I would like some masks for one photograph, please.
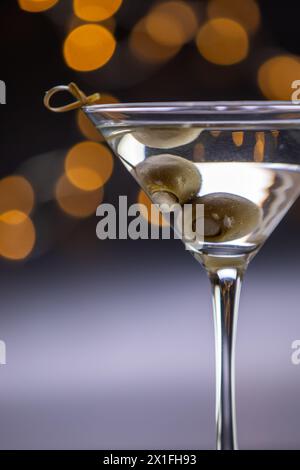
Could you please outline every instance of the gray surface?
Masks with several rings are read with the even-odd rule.
[[[138,255],[131,241],[126,256],[119,256],[125,244],[116,243],[116,252],[104,255],[100,252],[97,261],[62,250],[53,263],[42,263],[37,260],[24,267],[13,270],[2,281],[1,338],[7,342],[8,364],[0,368],[0,448],[5,449],[79,449],[148,449],[208,449],[214,447],[214,358],[213,327],[208,282],[200,267],[176,242],[157,242],[167,251],[158,256],[154,245],[138,242]],[[240,448],[300,448],[299,405],[300,368],[291,364],[291,342],[300,337],[299,294],[299,272],[282,262],[278,268],[262,259],[258,262],[254,261],[246,278],[242,296],[237,349],[237,401],[239,441]]]

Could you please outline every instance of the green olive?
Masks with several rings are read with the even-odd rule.
[[[179,156],[168,154],[162,154],[149,157],[137,165],[135,172],[136,177],[140,184],[151,197],[154,203],[159,205],[164,204],[171,205],[176,203],[183,204],[196,196],[200,189],[201,183],[201,176],[195,164]]]
[[[233,194],[225,193],[213,193],[197,198],[192,202],[195,209],[195,204],[204,204],[204,240],[207,242],[229,242],[244,237],[254,231],[259,225],[262,219],[262,209],[248,199]],[[193,230],[196,230],[196,215],[194,209],[193,213]]]
[[[192,128],[179,127],[175,128],[154,128],[142,127],[132,133],[133,137],[141,143],[149,148],[166,149],[174,148],[188,144],[194,141],[201,133],[202,129]]]

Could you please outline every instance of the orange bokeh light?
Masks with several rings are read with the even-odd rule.
[[[80,131],[83,135],[85,137],[90,140],[97,142],[100,142],[104,140],[101,134],[97,130],[93,124],[83,111],[79,109],[76,116],[77,124]]]
[[[200,162],[205,161],[205,147],[201,142],[197,142],[199,143],[195,144],[193,152],[193,160],[197,162]]]
[[[151,64],[158,64],[166,61],[172,58],[179,52],[180,48],[179,46],[165,46],[156,42],[151,38],[146,29],[145,23],[145,19],[142,19],[135,25],[131,33],[129,40],[129,45],[131,52],[135,57],[144,62]]]
[[[34,203],[34,192],[31,185],[25,177],[16,175],[17,176],[10,176],[3,178],[0,182],[0,214],[12,210],[18,210],[27,214],[31,213]]]
[[[168,226],[168,224],[164,218],[162,214],[155,206],[147,195],[143,190],[140,190],[138,196],[138,204],[140,204],[140,208],[141,214],[145,220],[146,220],[151,224],[161,226]]]
[[[256,143],[254,149],[254,161],[257,162],[263,162],[264,158],[265,148],[265,133],[263,132],[256,132]]]
[[[29,12],[36,13],[45,11],[51,8],[57,4],[59,0],[18,0],[19,5],[22,10]]]
[[[100,132],[96,129],[94,125],[82,110],[78,110],[77,115],[77,123],[78,127],[81,132],[87,139],[98,142],[104,141],[104,139]],[[95,104],[103,104],[118,103],[119,101],[117,98],[109,94],[101,94],[100,100],[96,101]]]
[[[75,14],[81,19],[85,21],[95,22],[102,21],[110,17],[116,13],[122,4],[122,0],[73,0],[73,6]]]
[[[71,31],[65,40],[63,50],[65,61],[69,67],[75,70],[85,72],[95,70],[105,65],[111,58],[114,53],[116,46],[116,42],[114,37],[109,30],[103,26],[94,24],[86,24],[78,27]]]
[[[55,190],[55,194],[58,205],[65,213],[73,217],[82,218],[88,217],[95,213],[96,209],[103,199],[104,193],[104,189],[100,188],[94,191],[85,191],[78,188],[71,184],[65,174],[60,177],[57,183]]]
[[[146,30],[151,38],[158,43],[167,46],[180,46],[192,39],[195,36],[198,24],[197,17],[193,8],[188,3],[181,1],[167,1],[155,6],[145,19],[145,24]]]
[[[72,147],[68,153],[65,160],[65,169],[66,175],[71,183],[80,189],[87,191],[93,191],[103,186],[111,176],[113,169],[113,159],[112,154],[106,146],[102,144],[90,141],[84,141]]]
[[[70,182],[65,174],[63,174],[58,181],[55,188],[55,194],[56,200],[60,208],[67,214],[73,217],[82,218],[88,217],[96,213],[96,209],[103,200],[104,193],[104,189],[100,188],[94,191],[85,191],[74,186]]]
[[[229,18],[236,21],[242,25],[247,31],[251,33],[255,33],[260,26],[261,18],[260,10],[258,5],[255,0],[245,0],[241,1],[233,0],[210,0],[208,4],[207,9],[208,17],[212,19],[220,17],[225,18]]]
[[[232,132],[232,137],[234,144],[238,147],[242,146],[243,144],[244,136],[244,132],[242,131],[236,131]]]
[[[249,42],[246,30],[237,22],[233,20],[225,18],[217,18],[208,21],[198,32],[196,39],[196,43],[199,51],[206,60],[215,64],[222,65],[230,65],[238,63],[247,57],[249,48]]]
[[[277,139],[278,139],[280,132],[277,130],[272,130],[271,132],[274,138]]]
[[[0,255],[8,259],[15,260],[20,260],[25,258],[32,252],[36,238],[34,225],[28,215],[18,210],[11,210],[0,215]]]
[[[291,86],[293,81],[299,79],[300,75],[300,61],[298,57],[286,55],[282,55],[280,56],[276,56],[269,59],[260,66],[258,73],[258,84],[260,89],[265,97],[271,100],[291,100],[292,93],[294,91]]]

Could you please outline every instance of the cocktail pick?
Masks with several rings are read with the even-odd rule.
[[[62,85],[54,87],[47,91],[44,98],[44,104],[50,111],[58,113],[66,112],[74,110],[79,108],[85,105],[90,105],[94,103],[100,99],[100,94],[96,93],[89,96],[86,96],[84,92],[81,90],[79,88],[75,83],[71,82],[70,84],[66,85]],[[57,107],[51,106],[50,102],[52,97],[56,94],[61,92],[66,91],[70,93],[74,97],[78,100],[70,103],[63,106]]]

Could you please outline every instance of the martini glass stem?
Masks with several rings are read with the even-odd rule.
[[[237,450],[236,422],[235,399],[235,344],[240,292],[243,274],[243,270],[236,268],[221,268],[209,273],[212,288],[214,313],[215,335],[216,363],[216,422],[217,440],[216,445],[218,450]]]

